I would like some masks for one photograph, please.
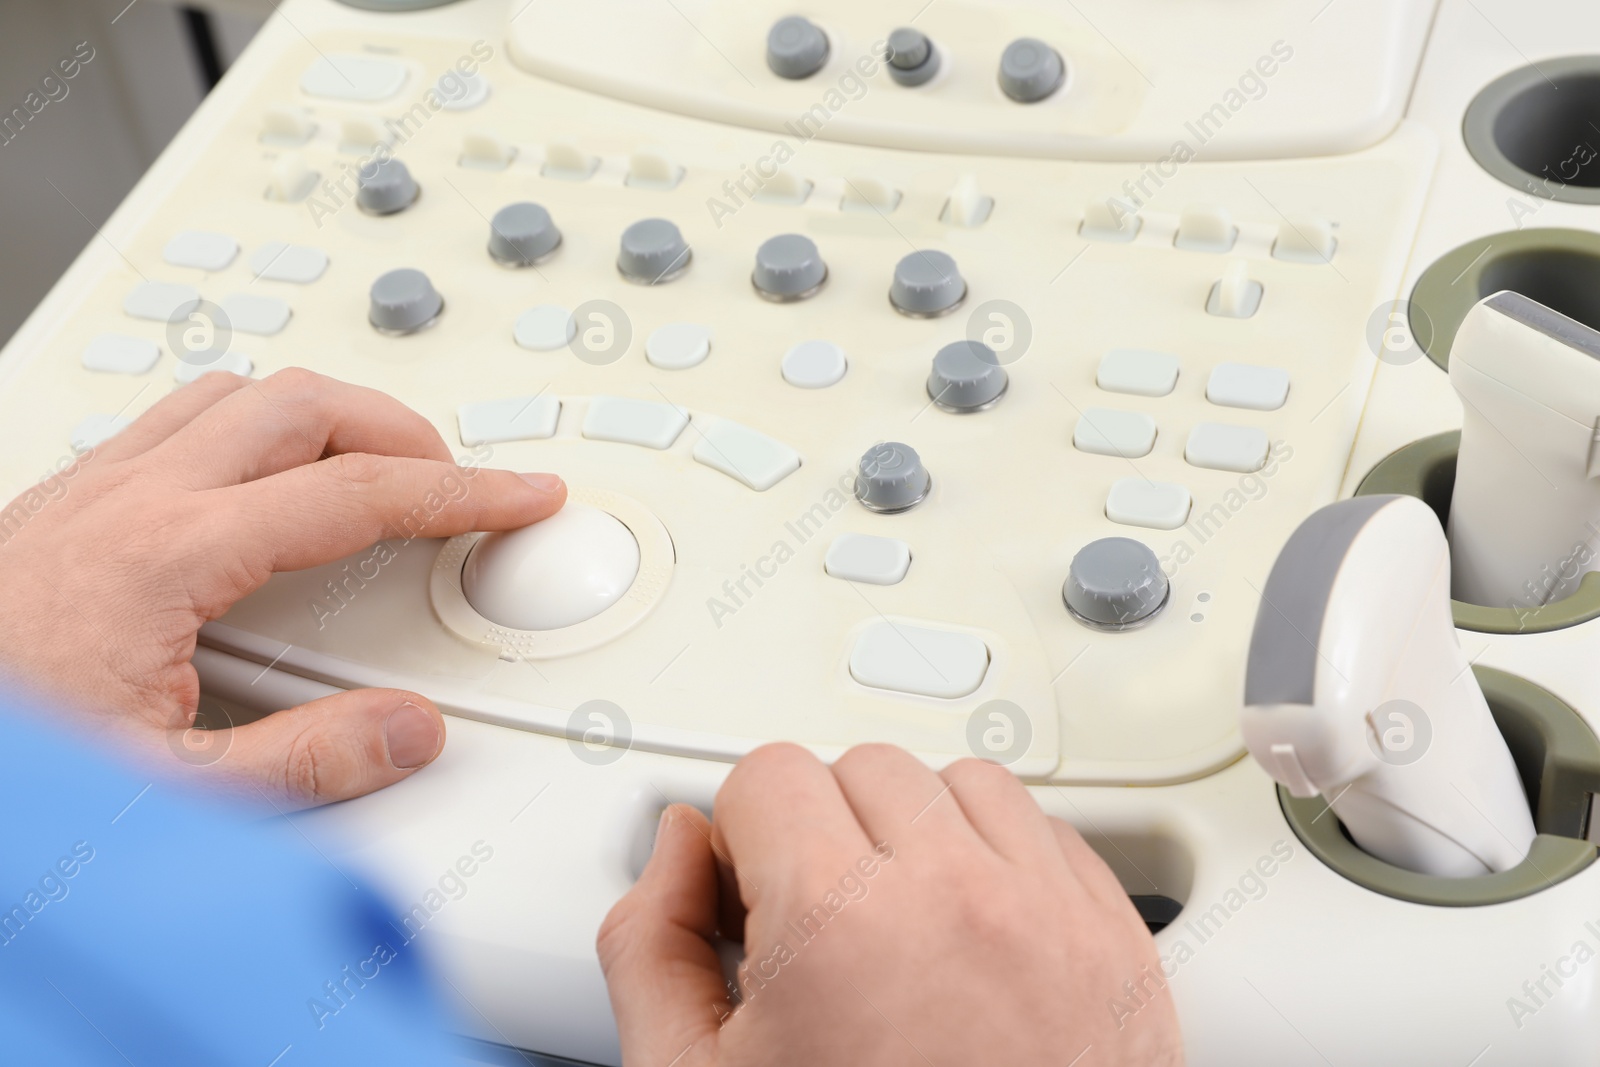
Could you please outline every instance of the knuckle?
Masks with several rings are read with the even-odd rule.
[[[321,389],[331,380],[317,372],[301,367],[288,367],[275,372],[261,381],[261,387],[276,395],[301,395],[314,393]]]
[[[250,379],[230,372],[205,373],[195,380],[182,387],[191,394],[213,401],[219,400],[249,384]]]
[[[868,774],[898,764],[914,760],[906,751],[890,743],[872,742],[854,746],[845,752],[835,763],[836,770],[846,773],[859,772]]]
[[[614,965],[625,956],[634,939],[633,932],[636,925],[639,909],[637,891],[630,891],[614,904],[603,921],[596,935],[595,947],[603,972],[609,973]]]
[[[325,735],[307,729],[299,733],[290,743],[284,769],[284,789],[290,796],[319,802],[334,798],[333,792],[343,756],[335,742]]]
[[[347,482],[352,483],[357,489],[368,489],[375,488],[383,482],[389,469],[389,462],[383,457],[361,452],[351,452],[338,454],[327,461],[332,464],[336,472]]]
[[[820,766],[820,761],[804,747],[790,742],[774,742],[757,748],[741,759],[730,776],[737,774],[765,779],[773,777],[784,777]]]
[[[1001,786],[1016,779],[1011,773],[997,763],[973,757],[967,757],[950,764],[944,771],[945,777],[954,784],[959,784],[964,781],[989,786]]]

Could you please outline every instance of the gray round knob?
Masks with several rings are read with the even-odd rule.
[[[803,299],[816,293],[827,278],[828,270],[815,244],[810,238],[795,234],[785,234],[768,239],[758,248],[752,282],[758,294],[770,300],[784,302]]]
[[[887,59],[888,71],[892,79],[902,86],[914,86],[924,84],[937,73],[940,63],[939,55],[926,35],[914,28],[902,27],[892,31],[887,40]]]
[[[800,16],[788,16],[777,21],[769,31],[767,42],[767,64],[774,74],[785,79],[804,79],[817,72],[826,62],[829,52],[829,44],[826,34],[812,22]]]
[[[406,268],[390,271],[380,276],[372,285],[369,322],[380,331],[393,334],[406,334],[422,329],[436,321],[443,309],[443,299],[422,271]]]
[[[642,284],[651,285],[671,281],[683,273],[688,267],[693,254],[676,225],[664,219],[645,219],[630,225],[622,234],[618,263],[619,270],[625,279]]]
[[[1008,376],[992,348],[980,342],[962,340],[943,346],[935,356],[927,387],[930,398],[940,409],[956,413],[976,412],[992,406],[1003,396],[1008,386]]]
[[[535,203],[520,202],[508,205],[496,212],[491,221],[488,248],[490,256],[501,264],[516,267],[530,266],[548,256],[561,244],[562,236],[547,210]]]
[[[860,458],[854,491],[859,502],[870,510],[882,513],[902,512],[923,501],[931,489],[931,477],[915,450],[903,443],[885,442],[872,447]]]
[[[1061,85],[1065,74],[1065,65],[1060,55],[1046,43],[1033,38],[1019,38],[1008,45],[1002,54],[999,72],[999,84],[1006,96],[1019,103],[1033,103],[1048,97]]]
[[[1111,630],[1126,629],[1148,620],[1164,606],[1169,596],[1169,583],[1154,552],[1142,542],[1127,537],[1107,537],[1092,542],[1080,550],[1072,560],[1062,594],[1065,604],[1074,617],[1095,628]]]
[[[405,164],[396,159],[387,159],[369,168],[364,166],[358,173],[357,203],[362,210],[372,215],[389,215],[409,207],[419,196],[420,190]]]
[[[912,317],[933,317],[953,311],[966,297],[967,287],[951,255],[935,250],[920,250],[905,256],[896,265],[890,292],[891,303],[900,312]]]

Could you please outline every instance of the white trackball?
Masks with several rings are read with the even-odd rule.
[[[463,592],[471,606],[487,619],[509,628],[537,631],[553,630],[575,625],[596,616],[622,598],[638,574],[641,553],[634,535],[619,519],[596,507],[568,502],[555,516],[513,531],[491,533],[480,539],[467,556],[462,573]]]

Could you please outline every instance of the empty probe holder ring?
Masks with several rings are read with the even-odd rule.
[[[1427,875],[1394,866],[1361,850],[1349,837],[1322,797],[1295,798],[1279,785],[1279,800],[1290,826],[1309,851],[1344,878],[1374,892],[1417,904],[1450,907],[1491,905],[1519,899],[1546,889],[1587,868],[1596,859],[1596,846],[1585,839],[1592,795],[1600,789],[1600,740],[1576,712],[1552,694],[1526,680],[1492,668],[1473,667],[1495,720],[1507,743],[1534,810],[1537,835],[1526,859],[1505,871],[1474,877],[1458,878]]]
[[[1469,153],[1491,176],[1524,193],[1531,214],[1541,199],[1588,205],[1600,204],[1600,139],[1589,122],[1600,109],[1600,56],[1578,55],[1549,59],[1508,72],[1485,86],[1470,103],[1463,118],[1462,135]]]
[[[1431,507],[1443,527],[1447,524],[1461,432],[1453,431],[1413,441],[1385,458],[1372,469],[1354,492],[1356,496],[1379,494],[1402,494],[1416,497]],[[1600,572],[1587,573],[1571,595],[1550,603],[1496,607],[1451,600],[1454,624],[1460,629],[1491,634],[1531,634],[1551,631],[1579,624],[1600,617]]]
[[[1411,336],[1436,365],[1447,371],[1451,346],[1465,316],[1479,300],[1503,289],[1517,292],[1584,324],[1600,328],[1600,233],[1571,229],[1529,229],[1492,234],[1469,242],[1443,255],[1423,272],[1412,291],[1407,312]]]

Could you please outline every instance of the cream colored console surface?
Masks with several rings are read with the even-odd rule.
[[[466,1029],[491,1042],[615,1064],[616,1041],[590,942],[647,851],[654,815],[669,798],[708,805],[731,760],[768,740],[790,739],[830,756],[859,741],[893,741],[937,764],[974,754],[1004,759],[1051,810],[1084,828],[1134,894],[1167,896],[1186,908],[1159,936],[1195,1063],[1579,1063],[1600,1037],[1593,983],[1573,983],[1519,1025],[1506,1000],[1591,933],[1593,869],[1532,898],[1492,908],[1421,908],[1360,889],[1319,864],[1285,823],[1269,780],[1243,756],[1238,724],[1245,653],[1264,578],[1289,531],[1396,446],[1456,420],[1445,376],[1425,360],[1378,369],[1386,311],[1438,252],[1494,228],[1506,188],[1475,169],[1458,145],[1460,113],[1479,86],[1521,62],[1462,2],[1186,5],[979,5],[940,0],[921,13],[825,2],[808,11],[833,43],[826,67],[804,82],[773,78],[761,46],[782,5],[474,0],[408,16],[355,11],[324,0],[290,0],[0,359],[6,478],[17,490],[201,370],[193,341],[160,310],[201,301],[199,327],[232,335],[215,364],[261,376],[296,365],[388,391],[430,418],[467,465],[561,472],[579,499],[622,518],[650,559],[627,599],[572,634],[525,639],[476,623],[459,590],[460,545],[428,538],[426,499],[385,547],[315,571],[280,576],[203,633],[202,674],[213,694],[260,708],[334,686],[397,685],[424,691],[455,717],[442,760],[397,788],[308,817],[412,904],[478,839],[495,851],[464,897],[430,909],[417,943],[443,966]],[[1080,548],[1113,535],[1147,544],[1170,584],[1162,610],[1136,629],[1088,628],[1064,607],[1061,587]],[[935,406],[926,387],[935,352],[965,338],[995,346],[1009,381],[998,404],[964,415]],[[885,440],[911,445],[933,476],[929,499],[900,515],[869,512],[852,493],[861,454]],[[1591,626],[1527,647],[1505,638],[1487,656],[1594,713],[1600,694],[1568,666]],[[951,315],[908,318],[888,298],[898,262],[929,250],[953,256],[968,291]],[[781,233],[810,237],[829,271],[815,296],[783,304],[751,286],[758,247]],[[1069,62],[1064,87],[1038,106],[1009,102],[994,84],[999,50],[1021,35],[1052,41]],[[424,271],[444,305],[430,328],[395,337],[369,324],[369,289],[397,267]],[[624,229],[649,217],[671,220],[693,252],[680,276],[632,285],[616,268]],[[491,217],[520,200],[546,207],[563,240],[537,266],[511,270],[490,258]],[[912,18],[943,52],[943,71],[920,89],[890,80],[877,41]],[[405,210],[375,217],[354,201],[377,137],[421,187]],[[903,544],[904,576],[830,574],[829,551],[852,534]],[[1533,57],[1572,49],[1549,3],[1542,46],[1521,8],[1487,11]],[[597,726],[622,743],[599,749],[579,740]]]

